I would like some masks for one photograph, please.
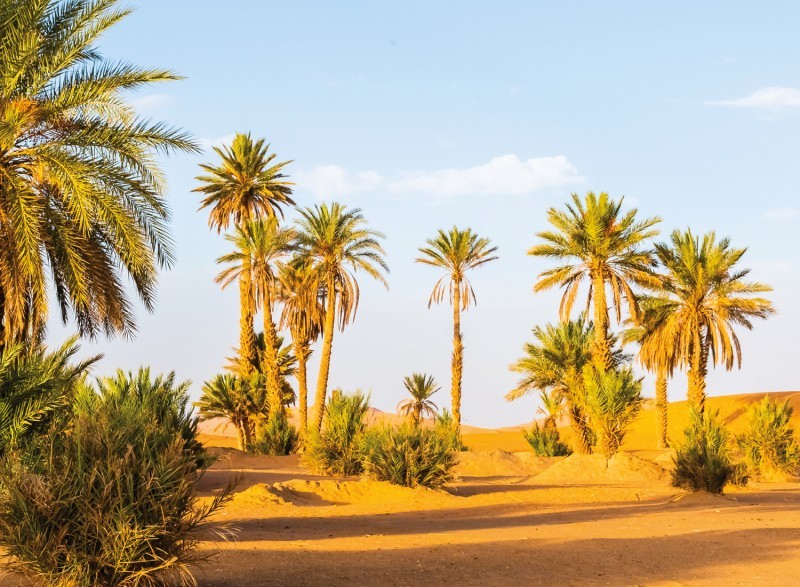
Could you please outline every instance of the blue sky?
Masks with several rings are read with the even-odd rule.
[[[548,262],[525,255],[546,225],[545,209],[563,204],[571,192],[606,191],[638,208],[643,216],[661,216],[664,236],[674,228],[715,231],[750,249],[743,260],[755,279],[771,284],[778,314],[742,336],[744,360],[742,371],[711,371],[710,394],[797,389],[800,276],[800,39],[795,32],[800,13],[797,3],[691,2],[482,2],[286,2],[181,0],[129,2],[136,11],[101,40],[101,49],[109,57],[173,69],[187,79],[157,86],[131,97],[142,115],[183,127],[206,146],[230,140],[237,130],[267,138],[280,159],[295,161],[289,167],[301,207],[334,199],[362,209],[371,226],[387,234],[390,290],[362,278],[362,302],[355,322],[334,340],[331,385],[371,390],[374,406],[390,411],[403,396],[402,377],[418,370],[433,374],[442,386],[439,405],[449,404],[450,307],[427,308],[427,298],[439,274],[413,262],[417,248],[440,227],[470,226],[499,246],[500,260],[472,274],[479,304],[464,315],[465,359],[463,414],[465,423],[492,427],[530,421],[537,406],[534,397],[509,404],[502,398],[517,379],[508,370],[534,325],[556,320],[559,292],[532,294],[532,284]],[[214,259],[227,251],[225,239],[210,232],[193,189],[198,162],[215,160],[210,150],[201,156],[178,156],[166,160],[178,265],[162,276],[156,313],[140,313],[137,339],[84,343],[85,351],[106,353],[96,373],[146,364],[194,381],[193,393],[223,365],[237,339],[237,291],[218,291]],[[685,395],[685,380],[677,378],[669,391],[673,401]],[[55,342],[73,330],[52,324],[49,336]],[[647,378],[644,394],[654,394]]]

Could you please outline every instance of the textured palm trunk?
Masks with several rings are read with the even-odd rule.
[[[662,449],[667,448],[668,408],[668,401],[667,397],[668,385],[667,373],[663,370],[658,370],[656,382],[656,412],[658,436],[657,441],[658,448]]]
[[[452,368],[452,382],[451,387],[452,405],[452,409],[454,421],[460,431],[461,421],[461,390],[463,367],[463,345],[461,331],[461,320],[460,316],[461,308],[461,285],[459,281],[454,282],[454,296],[453,300],[454,316],[453,341]]]
[[[271,295],[270,289],[265,285],[262,303],[263,307],[263,322],[265,347],[264,358],[266,370],[268,403],[271,414],[282,412],[284,408],[281,387],[281,382],[278,361],[277,336],[276,329],[272,316]]]
[[[692,347],[692,354],[691,363],[688,375],[688,391],[687,396],[690,406],[694,408],[701,416],[704,412],[705,402],[706,375],[707,371],[708,351],[702,334],[697,332]]]
[[[328,380],[331,355],[335,324],[335,306],[336,302],[335,283],[331,277],[326,285],[327,291],[325,318],[323,328],[323,345],[320,360],[319,373],[315,398],[315,407],[314,426],[317,431],[321,430],[322,422],[324,413]]]
[[[308,428],[308,381],[306,377],[306,365],[308,362],[308,343],[304,341],[298,336],[293,336],[294,344],[294,353],[297,358],[297,371],[294,373],[297,378],[297,390],[298,396],[297,400],[300,405],[300,434],[305,438]]]
[[[246,449],[245,437],[244,432],[244,428],[242,422],[236,421],[238,422],[234,422],[235,427],[237,431],[237,443],[239,451],[245,451]]]
[[[253,324],[253,297],[252,290],[251,275],[249,267],[243,267],[239,280],[240,294],[240,331],[239,354],[239,374],[243,377],[247,377],[251,375],[253,371],[253,367],[256,357],[256,339]]]
[[[590,431],[586,423],[586,419],[585,415],[575,402],[567,400],[567,407],[570,418],[570,425],[573,433],[574,443],[574,452],[581,454],[591,454],[591,448]]]
[[[605,284],[602,274],[597,270],[592,279],[593,298],[594,306],[594,328],[595,338],[592,350],[592,358],[595,368],[602,373],[611,369],[611,349],[608,335],[609,323],[608,312],[605,293]]]

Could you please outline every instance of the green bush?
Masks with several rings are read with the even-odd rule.
[[[560,440],[560,437],[557,429],[552,427],[541,427],[534,422],[534,427],[528,430],[523,431],[524,436],[536,455],[550,457],[566,456],[572,453],[567,445]]]
[[[749,471],[755,475],[770,475],[776,473],[794,475],[800,467],[800,451],[791,422],[793,410],[788,400],[781,404],[766,397],[749,409],[749,427],[739,440],[739,445],[743,450]]]
[[[467,446],[463,444],[459,426],[455,421],[450,411],[445,407],[441,414],[436,418],[434,428],[439,436],[446,439],[453,450],[457,452],[469,450]]]
[[[733,463],[730,455],[729,434],[717,421],[718,411],[707,411],[703,417],[696,410],[692,409],[689,426],[684,432],[684,441],[676,450],[672,480],[674,486],[691,491],[703,490],[713,493],[721,493],[728,482],[740,484],[746,483],[746,477],[741,467]]]
[[[207,558],[208,554],[195,552],[197,531],[203,526],[208,516],[226,500],[228,492],[222,492],[209,504],[200,506],[194,493],[195,485],[204,470],[198,463],[209,463],[196,445],[196,419],[190,413],[182,386],[167,391],[164,380],[151,381],[140,372],[142,386],[101,383],[99,394],[87,386],[78,391],[67,428],[55,426],[28,445],[25,451],[13,450],[0,462],[0,545],[9,555],[5,567],[46,585],[109,586],[124,585],[195,584],[188,567]],[[115,382],[130,383],[132,378],[120,374]]]
[[[596,434],[597,446],[602,454],[609,458],[619,450],[627,430],[641,410],[642,401],[641,392],[642,382],[634,377],[632,369],[628,367],[613,369],[601,372],[591,366],[587,366],[583,373],[585,389],[585,410],[591,421],[591,428]]]
[[[319,474],[351,476],[360,474],[363,468],[362,463],[364,455],[364,438],[366,427],[365,417],[369,408],[369,397],[359,392],[347,396],[339,390],[334,390],[326,405],[323,426],[321,432],[312,431],[309,435],[304,456],[304,463]]]
[[[282,456],[292,454],[297,448],[299,440],[299,435],[297,430],[290,422],[284,410],[275,410],[267,419],[256,427],[255,438],[250,448],[253,453],[274,456]]]
[[[443,435],[440,430],[420,427],[409,423],[405,423],[397,428],[387,427],[372,429],[367,434],[364,468],[369,477],[408,487],[420,486],[437,489],[451,479],[451,471],[456,461],[456,455],[449,432]]]

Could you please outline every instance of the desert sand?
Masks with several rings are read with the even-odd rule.
[[[199,548],[219,554],[195,574],[201,586],[405,586],[428,585],[485,586],[532,585],[797,585],[800,566],[800,483],[753,483],[744,489],[729,489],[724,497],[687,493],[670,486],[668,471],[672,452],[654,449],[654,414],[647,408],[630,434],[624,451],[608,462],[598,455],[557,458],[535,457],[517,429],[469,431],[463,438],[471,450],[461,454],[454,481],[443,491],[403,488],[376,481],[322,478],[302,468],[298,457],[265,457],[246,455],[231,447],[234,439],[221,435],[203,436],[220,458],[198,486],[201,497],[209,498],[236,477],[241,479],[230,502],[213,519],[236,534],[227,542],[208,531]],[[743,427],[746,407],[764,394],[710,398],[709,403],[735,432]],[[685,403],[670,406],[670,438],[676,441],[685,422]],[[791,399],[800,412],[800,393],[775,395]],[[27,584],[7,577],[2,586]]]

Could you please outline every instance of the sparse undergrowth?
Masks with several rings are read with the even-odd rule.
[[[793,428],[790,422],[793,412],[788,400],[781,404],[766,397],[749,409],[749,425],[747,431],[739,440],[739,444],[745,454],[746,463],[751,474],[766,477],[776,475],[796,475],[800,467],[800,448]]]
[[[556,457],[570,455],[571,451],[567,445],[561,441],[557,428],[544,426],[540,427],[538,424],[534,423],[534,427],[528,430],[523,430],[523,435],[537,456]]]
[[[290,422],[285,412],[280,410],[270,414],[266,421],[259,424],[256,428],[255,437],[250,449],[252,453],[274,456],[282,456],[292,454],[297,449],[299,441],[299,435],[297,430]]]
[[[363,471],[364,439],[366,428],[365,418],[369,407],[369,398],[359,391],[349,395],[344,394],[339,390],[335,389],[326,405],[322,430],[310,432],[303,458],[305,464],[313,470],[321,474],[350,476],[359,474]]]

